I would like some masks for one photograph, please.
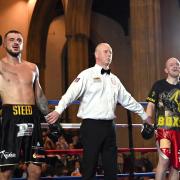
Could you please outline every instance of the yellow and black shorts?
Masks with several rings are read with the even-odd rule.
[[[43,117],[38,109],[35,105],[11,105],[7,104],[9,105],[3,105],[2,108],[2,116],[1,127],[0,152],[0,166],[14,165],[20,163],[18,162],[22,161],[26,163],[32,162],[33,163],[43,163],[45,160],[41,130],[41,118]]]

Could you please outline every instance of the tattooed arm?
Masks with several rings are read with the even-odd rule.
[[[37,67],[36,70],[37,68],[36,72],[37,72],[35,81],[34,86],[35,95],[36,103],[38,107],[42,113],[43,114],[45,115],[49,113],[48,103],[47,99],[44,94],[39,82],[39,71]]]

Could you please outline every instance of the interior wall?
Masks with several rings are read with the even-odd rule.
[[[180,59],[180,20],[179,22],[180,16],[180,1],[178,0],[170,0],[172,1],[166,0],[161,0],[161,15],[162,33],[162,67],[163,67],[166,60],[170,57],[175,57],[179,59]],[[163,68],[162,69],[162,74],[163,72]]]
[[[1,2],[0,0],[0,33],[3,37],[7,31],[14,29],[17,30],[21,32],[24,38],[24,43],[23,58],[26,59],[26,43],[29,25],[30,20],[32,15],[32,11],[33,11],[36,0],[28,0],[30,1],[24,0],[10,0],[6,1],[2,0]],[[0,58],[1,58],[6,54],[1,45],[0,50]]]
[[[129,65],[131,64],[130,59],[131,54],[130,49],[129,37],[123,35],[122,29],[118,23],[110,23],[113,21],[106,17],[101,15],[92,15],[92,31],[91,39],[96,43],[99,41],[108,41],[112,45],[114,54],[113,57],[112,69],[120,78],[127,88],[131,91],[131,71]],[[178,0],[161,0],[161,13],[162,35],[162,68],[164,63],[167,58],[172,56],[180,58],[180,49],[179,51],[180,43],[180,34],[179,36],[180,28],[180,23],[178,23],[180,18],[180,4]],[[25,42],[24,46],[26,46],[26,42],[29,25],[32,13],[36,0],[10,0],[6,1],[0,1],[0,14],[1,12],[0,21],[0,33],[3,37],[6,32],[11,29],[16,29],[22,32]],[[6,54],[1,45],[0,50],[0,59]],[[24,48],[23,54],[23,58],[26,58],[26,48]],[[116,32],[118,27],[120,33]],[[163,68],[161,70],[163,75]],[[48,94],[52,94],[51,92]],[[125,75],[128,74],[128,76]]]
[[[50,25],[48,33],[46,49],[45,74],[45,93],[48,99],[59,99],[62,95],[62,70],[61,72],[62,67],[62,63],[61,56],[64,45],[66,41],[65,34],[65,27],[64,16],[60,16],[52,21]]]
[[[124,35],[124,32],[119,24],[111,19],[97,13],[93,13],[91,25],[91,41],[95,44],[102,42],[109,42],[113,49],[113,61],[111,67],[112,71],[120,78],[123,83],[129,91],[131,88],[130,78],[131,70],[131,55],[129,37]],[[51,24],[49,29],[48,36],[46,51],[46,58],[45,81],[45,91],[48,98],[49,99],[55,98],[59,98],[62,94],[61,83],[62,85],[62,77],[61,70],[62,66],[61,57],[62,50],[66,40],[65,36],[64,21],[64,16],[60,16],[54,20]],[[111,32],[105,27],[111,26]]]
[[[131,85],[131,57],[131,51],[130,40],[129,36],[125,36],[125,34],[120,24],[112,19],[109,18],[103,15],[96,13],[92,13],[91,22],[91,41],[92,41],[94,45],[96,45],[101,42],[106,42],[110,44],[112,48],[113,52],[113,58],[111,66],[112,72],[118,76],[121,80],[124,85],[130,90],[132,88]]]

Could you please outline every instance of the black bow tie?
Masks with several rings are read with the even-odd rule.
[[[101,70],[101,74],[108,73],[106,74],[110,74],[110,71],[112,70],[108,69],[106,70],[102,68]]]

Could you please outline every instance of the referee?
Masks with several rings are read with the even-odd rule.
[[[80,129],[80,135],[83,146],[83,163],[82,180],[95,180],[96,168],[97,164],[99,155],[100,154],[102,158],[102,163],[104,171],[104,180],[116,180],[117,166],[117,152],[116,139],[114,119],[116,118],[115,111],[117,103],[119,103],[125,108],[138,114],[144,121],[148,121],[148,117],[143,108],[126,90],[119,79],[110,71],[109,67],[112,61],[112,49],[109,44],[105,43],[101,43],[96,46],[95,52],[95,56],[96,62],[95,66],[82,71],[72,83],[68,89],[59,102],[54,111],[50,113],[46,116],[47,122],[51,124],[55,123],[64,110],[75,100],[80,99],[80,104],[77,116],[82,119],[82,123]]]

